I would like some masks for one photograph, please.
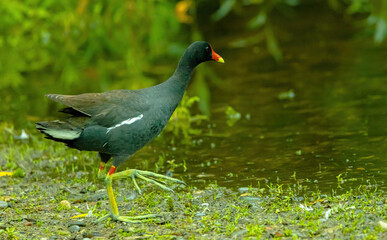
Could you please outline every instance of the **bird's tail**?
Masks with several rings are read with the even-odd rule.
[[[36,127],[38,130],[46,135],[46,138],[51,139],[56,141],[68,143],[80,137],[82,130],[81,128],[75,126],[68,122],[57,120],[53,121],[41,122],[36,122]]]

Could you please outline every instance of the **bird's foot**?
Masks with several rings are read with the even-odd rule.
[[[151,214],[140,216],[128,217],[130,216],[120,216],[112,187],[112,181],[118,179],[131,178],[136,188],[141,195],[141,190],[136,182],[136,178],[138,178],[154,184],[165,190],[169,191],[174,192],[167,184],[172,183],[186,184],[182,181],[174,178],[151,172],[133,169],[128,170],[115,173],[116,167],[112,166],[109,171],[105,179],[109,201],[111,209],[110,213],[98,219],[96,222],[100,222],[109,218],[119,221],[131,223],[138,223],[151,221],[157,217],[161,217],[161,215],[155,214]]]
[[[158,214],[150,214],[138,216],[124,216],[116,215],[112,213],[110,213],[100,218],[95,221],[97,223],[101,222],[109,218],[112,218],[113,220],[125,222],[130,223],[142,223],[151,221],[157,218],[162,216]]]
[[[140,194],[142,194],[142,192],[138,185],[136,181],[136,178],[138,178],[156,185],[161,188],[167,191],[174,192],[169,186],[168,188],[168,182],[172,183],[176,183],[186,185],[183,181],[174,178],[159,174],[148,171],[138,170],[134,169],[130,169],[125,171],[119,172],[112,175],[112,178],[115,179],[127,178],[130,177],[134,183],[135,187]]]

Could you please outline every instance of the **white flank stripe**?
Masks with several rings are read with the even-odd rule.
[[[121,122],[122,123],[119,123],[112,127],[108,128],[107,127],[107,132],[105,133],[109,133],[112,129],[114,129],[123,125],[129,125],[141,119],[142,119],[143,115],[144,114],[140,114],[139,116],[132,118],[130,118]]]

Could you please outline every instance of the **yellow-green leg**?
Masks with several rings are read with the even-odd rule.
[[[165,190],[172,191],[173,193],[173,190],[167,187],[165,182],[161,181],[157,181],[151,178],[158,178],[176,183],[186,184],[179,180],[159,174],[151,172],[138,170],[134,169],[123,171],[115,174],[116,167],[112,166],[106,176],[105,181],[108,194],[111,211],[110,213],[104,216],[96,221],[99,222],[104,220],[110,217],[115,220],[132,223],[138,223],[143,222],[156,217],[161,217],[157,214],[150,214],[146,215],[129,217],[130,216],[120,216],[114,194],[112,186],[112,181],[115,179],[131,178],[133,181],[136,188],[141,195],[141,191],[135,179],[135,178],[139,178],[157,185],[158,186]]]
[[[100,162],[100,166],[98,172],[98,179],[103,180],[105,179],[106,175],[105,168],[105,164],[104,162]]]

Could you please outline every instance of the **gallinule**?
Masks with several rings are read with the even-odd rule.
[[[151,172],[132,169],[115,173],[117,167],[159,134],[165,126],[182,98],[195,67],[202,62],[213,60],[224,64],[222,57],[215,53],[208,42],[199,41],[191,44],[183,54],[174,73],[167,81],[152,87],[136,90],[115,90],[102,93],[88,93],[77,95],[68,95],[50,94],[46,95],[49,99],[68,106],[60,111],[68,114],[67,119],[36,123],[37,129],[44,133],[48,139],[64,143],[68,146],[79,150],[98,151],[101,160],[98,177],[105,180],[111,209],[109,214],[96,221],[101,221],[109,217],[115,220],[127,222],[140,222],[144,219],[159,216],[154,214],[130,217],[120,215],[117,206],[112,187],[113,179],[131,178],[137,190],[142,193],[134,178],[138,178],[154,184],[165,190],[173,191],[167,185],[167,181],[174,183],[185,183],[176,179]],[[105,171],[105,164],[113,157],[113,164],[106,175]],[[158,178],[165,181],[156,181]]]

